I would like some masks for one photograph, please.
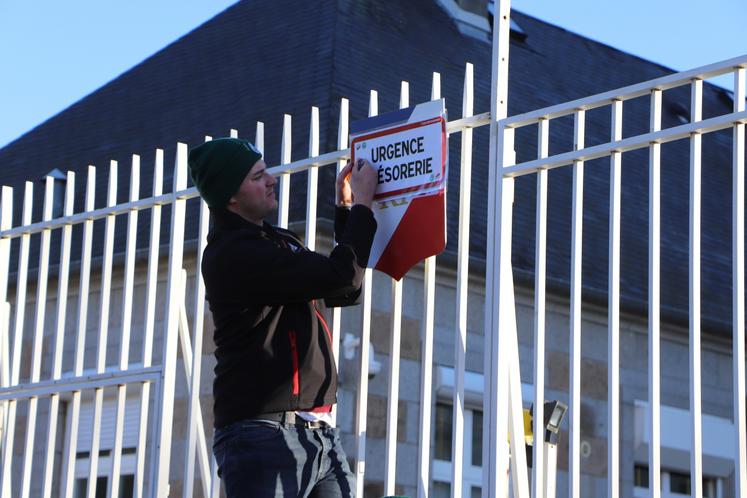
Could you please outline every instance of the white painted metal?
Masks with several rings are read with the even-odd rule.
[[[569,391],[569,460],[568,497],[580,497],[580,441],[581,399],[581,337],[582,299],[582,269],[584,182],[584,161],[576,161],[573,166],[572,221],[570,303],[570,339],[569,350],[570,354]],[[582,150],[585,145],[585,110],[579,110],[575,113],[574,122],[574,150]]]
[[[610,191],[608,285],[608,424],[607,429],[608,443],[608,498],[619,498],[620,414],[619,383],[620,313],[620,238],[622,157],[620,152],[613,152],[610,157]],[[617,100],[612,103],[611,127],[612,131],[611,141],[619,141],[622,137],[623,101]]]
[[[651,437],[649,444],[649,488],[652,498],[661,498],[661,442],[660,378],[660,282],[661,202],[661,181],[660,169],[661,147],[659,143],[652,143],[649,149],[649,277],[648,343],[649,357],[648,379],[649,401],[649,424]],[[661,130],[662,94],[661,90],[653,90],[651,94],[650,115],[650,131],[655,132]]]
[[[316,236],[317,214],[318,172],[318,166],[313,166],[308,170],[307,187],[307,204],[306,221],[305,244],[311,251],[315,251]],[[315,157],[319,155],[319,109],[316,107],[312,107],[311,112],[309,139],[309,157]]]
[[[696,132],[690,136],[690,250],[689,273],[690,278],[689,293],[689,335],[690,377],[690,409],[693,444],[690,454],[691,467],[690,471],[692,496],[696,498],[702,498],[702,424],[701,401],[701,320],[700,270],[701,266],[701,149],[702,135]],[[702,95],[703,81],[695,78],[691,85],[691,123],[695,124],[702,119]]]
[[[279,196],[278,209],[278,227],[287,228],[288,224],[290,186],[290,172],[285,172],[280,175],[278,198]],[[291,162],[292,133],[291,116],[285,113],[283,120],[283,127],[281,145],[281,165],[285,165]],[[271,175],[276,173],[270,170]]]
[[[366,440],[368,389],[368,379],[370,344],[372,270],[368,267],[365,271],[361,299],[362,315],[360,345],[360,357],[358,387],[356,401],[355,423],[356,449],[355,467],[353,471],[356,476],[356,496],[363,496],[366,456]],[[369,116],[378,115],[378,93],[371,89],[369,100]]]
[[[733,165],[732,180],[733,184],[732,239],[732,262],[733,308],[732,322],[733,332],[733,404],[736,435],[735,476],[735,496],[743,496],[747,491],[747,411],[744,394],[747,390],[745,383],[745,230],[745,124],[735,124],[733,132]],[[745,111],[745,67],[734,71],[734,112]]]
[[[527,468],[526,441],[524,427],[523,407],[518,350],[518,339],[516,334],[512,334],[507,337],[509,356],[509,400],[508,404],[509,416],[509,431],[512,460],[511,461],[511,479],[513,496],[519,498],[530,498],[529,487],[529,478]],[[516,308],[511,289],[507,289],[506,296],[510,296],[508,304],[512,310]],[[515,315],[511,317],[513,321],[509,330],[516,330]]]
[[[264,155],[264,149],[265,151],[264,142],[264,123],[259,121],[256,124],[255,138],[255,142],[254,144],[260,152]]]
[[[430,451],[432,412],[432,396],[433,344],[435,305],[436,256],[431,256],[425,259],[424,274],[424,298],[423,319],[421,323],[421,355],[420,412],[419,451],[418,464],[419,468],[418,491],[418,498],[425,498],[429,497],[430,479]],[[434,72],[432,80],[431,100],[441,99],[441,81],[439,73]]]
[[[11,477],[15,432],[17,400],[9,400],[7,407],[6,423],[4,429],[4,434],[2,470],[2,496],[12,496]],[[17,385],[19,381],[21,354],[21,348],[23,337],[23,329],[25,314],[25,306],[16,306],[14,325],[14,335],[11,365],[11,374],[10,385]],[[26,303],[30,235],[25,234],[21,236],[20,249],[16,288],[16,303]],[[25,182],[22,220],[22,224],[30,224],[32,215],[33,187],[31,182]]]
[[[512,333],[510,316],[515,312],[506,306],[507,300],[501,284],[504,280],[511,283],[510,243],[504,244],[500,241],[511,241],[511,223],[513,180],[504,177],[504,168],[515,161],[513,147],[513,130],[506,130],[498,123],[507,116],[509,40],[510,28],[510,0],[497,0],[493,28],[491,82],[491,109],[489,161],[488,235],[487,239],[485,300],[492,306],[486,306],[484,330],[484,371],[486,376],[484,404],[483,497],[492,498],[505,495],[507,491],[508,449],[506,442],[508,427],[508,366],[505,336]]]
[[[156,457],[152,463],[154,469],[150,496],[156,498],[166,498],[169,494],[169,467],[170,463],[176,364],[178,325],[180,287],[180,273],[182,268],[184,237],[185,207],[186,200],[174,197],[171,212],[171,232],[169,248],[170,252],[169,258],[166,321],[164,328],[163,353],[163,361],[158,400],[159,405],[157,424]],[[187,145],[178,142],[174,172],[173,192],[177,193],[186,187],[187,179]]]
[[[155,205],[169,204],[175,197],[179,199],[189,199],[198,197],[200,195],[195,187],[182,190],[176,193],[176,196],[171,193],[149,198],[145,198],[134,202],[121,203],[111,207],[104,207],[83,212],[67,217],[57,218],[46,222],[42,221],[25,226],[20,226],[0,233],[0,237],[17,237],[24,234],[33,234],[42,232],[47,229],[54,229],[63,227],[69,224],[78,224],[88,220],[96,220],[105,218],[111,215],[116,215],[127,214],[134,209],[148,209]]]
[[[504,174],[508,176],[519,176],[533,172],[540,168],[546,168],[550,169],[570,164],[574,161],[579,160],[587,161],[608,156],[615,151],[621,153],[648,147],[652,142],[666,143],[687,138],[694,134],[699,135],[733,127],[735,123],[742,124],[747,123],[747,110],[736,113],[725,114],[704,120],[681,125],[657,132],[644,134],[626,138],[621,140],[589,147],[581,151],[573,151],[555,155],[545,161],[537,160],[522,163],[506,168]]]
[[[194,347],[192,357],[192,364],[190,380],[190,401],[188,411],[188,427],[187,448],[183,476],[184,474],[183,498],[191,498],[193,490],[194,478],[194,462],[197,444],[198,433],[197,414],[201,415],[200,394],[200,384],[202,360],[202,348],[204,321],[205,299],[205,288],[203,279],[200,272],[202,257],[207,241],[210,214],[207,205],[204,200],[200,200],[200,215],[196,261],[197,272],[195,276],[196,293],[195,291],[193,328],[194,328]],[[209,496],[209,487],[210,479],[208,475],[203,475],[201,481],[203,485],[203,496]],[[207,466],[208,455],[204,454],[202,458]],[[204,430],[201,436],[205,436]]]
[[[34,383],[40,381],[42,346],[46,308],[48,275],[49,265],[49,251],[51,232],[45,229],[41,236],[41,244],[39,258],[39,270],[37,278],[37,291],[36,300],[30,382]],[[28,400],[26,427],[26,433],[22,476],[21,497],[27,498],[30,492],[35,436],[37,429],[36,424],[38,404],[38,397],[33,397]],[[48,176],[45,180],[45,189],[43,211],[43,219],[48,220],[52,218],[52,213],[54,189],[54,178]]]
[[[349,103],[348,99],[342,98],[340,105],[340,113],[338,125],[338,137],[337,146],[339,151],[347,149],[348,141],[348,137]],[[332,313],[332,348],[335,364],[335,368],[339,370],[340,337],[341,335],[341,312],[340,308],[333,308]],[[334,404],[331,413],[332,424],[336,426],[337,422],[338,404]],[[346,163],[345,159],[341,157],[337,162],[337,174],[339,175]]]
[[[104,373],[106,365],[108,334],[109,310],[110,305],[115,226],[116,217],[112,214],[106,217],[104,249],[101,277],[99,319],[96,370],[99,374]],[[103,400],[103,388],[97,388],[94,392],[94,409],[92,433],[92,443],[90,453],[87,492],[89,498],[95,497],[97,484],[101,421],[101,415]],[[116,161],[111,161],[110,165],[108,187],[107,206],[111,207],[116,204],[117,190],[117,177],[118,165]]]
[[[116,386],[121,383],[150,382],[157,378],[161,367],[153,367],[143,368],[129,368],[125,373],[114,370],[100,374],[92,374],[67,377],[54,381],[42,381],[32,384],[22,384],[0,389],[0,400],[26,399],[51,395],[93,389],[99,386],[103,387]]]
[[[146,276],[146,291],[142,359],[143,367],[147,368],[151,366],[155,320],[159,253],[161,224],[161,205],[154,204],[151,209],[150,230],[150,240],[148,254],[148,264]],[[134,483],[134,498],[144,498],[144,482],[148,419],[148,415],[151,383],[145,382],[140,385],[141,392],[138,431],[138,444],[136,450],[136,463]],[[162,195],[163,185],[163,163],[164,157],[162,149],[157,149],[155,153],[153,180],[153,197],[158,197]]]
[[[467,335],[467,320],[469,277],[469,245],[472,167],[472,129],[466,128],[461,133],[459,207],[457,276],[456,287],[456,321],[454,373],[455,377],[453,398],[452,425],[452,483],[463,483],[464,449],[464,401]],[[472,117],[474,106],[474,73],[472,64],[468,63],[465,66],[462,107],[462,118]],[[451,498],[462,498],[462,485],[456,484],[451,487]]]
[[[52,381],[60,379],[62,371],[62,356],[64,344],[67,307],[72,225],[67,225],[62,230],[57,296],[57,308],[55,324],[55,337],[53,351]],[[50,498],[52,491],[52,479],[54,467],[55,452],[59,407],[59,395],[51,394],[46,441],[46,449],[42,498]],[[67,173],[63,215],[70,216],[73,211],[75,175],[72,171]]]
[[[706,79],[732,72],[739,68],[747,68],[747,54],[741,56],[682,72],[676,73],[579,99],[513,116],[506,118],[503,122],[507,128],[516,128],[535,123],[541,118],[553,119],[572,114],[579,110],[588,110],[611,105],[617,100],[625,101],[648,95],[652,89],[666,90],[688,84],[695,79]]]
[[[543,472],[544,476],[544,481],[546,484],[545,494],[544,498],[556,498],[556,484],[557,462],[557,446],[555,445],[546,444],[544,466]]]
[[[185,380],[189,399],[192,400],[192,396],[199,396],[199,377],[197,383],[193,383],[192,373],[195,367],[195,360],[198,361],[201,356],[202,338],[199,339],[200,347],[199,353],[193,349],[189,329],[186,305],[186,299],[188,278],[187,271],[182,269],[180,280],[180,290],[181,294],[178,300],[180,304],[178,315],[178,332],[180,351],[183,359]],[[196,453],[201,474],[204,495],[208,493],[208,482],[210,478],[210,465],[205,437],[205,432],[201,409],[197,409],[191,411],[192,419],[187,422],[194,425],[195,435]],[[187,463],[185,458],[185,474],[188,478],[193,479],[191,464],[186,469]]]
[[[2,347],[0,354],[0,361],[2,361],[2,365],[0,365],[0,387],[4,388],[8,386],[10,378],[9,359],[9,345],[7,339],[9,332],[10,303],[4,300],[0,305],[0,336]],[[3,431],[7,424],[7,401],[3,400],[2,404],[0,404],[0,422]],[[4,434],[0,434],[1,439]]]
[[[399,108],[402,109],[409,107],[410,103],[409,94],[409,82],[405,81],[401,81],[400,90],[400,95]]]
[[[391,285],[392,299],[389,365],[389,379],[387,403],[387,425],[386,436],[384,494],[389,495],[395,495],[396,471],[396,460],[398,433],[399,398],[401,329],[402,297],[402,280],[391,279]],[[401,81],[399,109],[409,108],[409,83]]]
[[[10,345],[9,341],[10,305],[7,300],[8,278],[10,271],[10,250],[11,240],[0,237],[0,329],[0,377],[0,387],[8,387],[10,380]],[[9,229],[12,224],[12,214],[13,192],[12,188],[3,186],[0,195],[0,231]],[[0,407],[0,422],[3,431],[7,423],[8,402],[4,402]],[[6,434],[0,433],[0,442]],[[4,491],[0,482],[0,492]]]
[[[541,442],[544,432],[544,398],[545,342],[546,300],[546,262],[547,240],[547,210],[548,176],[547,170],[540,170],[537,174],[535,272],[534,321],[534,383],[535,393],[533,407],[533,432],[537,438],[533,447],[533,455],[532,492],[534,497],[541,497],[544,489],[543,475],[544,471],[544,453],[545,445]],[[539,121],[538,132],[538,157],[547,158],[549,147],[549,122],[543,119]]]
[[[135,263],[135,253],[137,234],[138,210],[132,210],[128,215],[127,236],[126,241],[121,324],[119,369],[124,372],[129,366],[129,351],[131,331],[131,324]],[[114,445],[111,451],[111,469],[109,473],[107,496],[111,498],[118,498],[122,453],[122,443],[125,419],[125,406],[127,390],[126,384],[119,384],[117,388],[117,397]],[[129,201],[133,202],[139,199],[140,179],[140,159],[139,155],[133,155],[131,164]]]
[[[465,117],[450,121],[446,125],[446,130],[449,134],[461,131],[465,129],[472,129],[490,124],[491,118],[490,112],[485,112],[483,113],[475,114],[469,117]]]
[[[391,313],[390,353],[389,362],[389,384],[387,402],[387,424],[385,458],[385,477],[384,494],[394,496],[396,480],[396,460],[398,433],[400,362],[401,336],[402,292],[402,280],[391,279],[392,304]]]
[[[427,498],[429,494],[430,449],[431,435],[432,399],[433,330],[434,326],[435,296],[435,278],[436,264],[435,257],[431,256],[425,259],[424,276],[424,301],[423,320],[421,326],[421,373],[420,396],[419,464],[418,493],[418,498]]]
[[[708,78],[731,72],[739,68],[747,67],[747,55],[717,63],[592,96],[514,116],[501,120],[507,128],[517,128],[535,123],[541,118],[551,119],[575,113],[578,109],[587,110],[609,105],[614,100],[627,100],[645,95],[655,88],[664,90],[678,86],[690,81],[693,77]],[[553,155],[546,163],[540,163],[541,167],[552,168],[571,163],[575,160],[588,160],[607,156],[612,149],[624,152],[648,146],[652,142],[664,143],[687,137],[695,131],[706,133],[732,127],[736,123],[747,123],[747,110],[704,120],[698,124],[689,124],[671,128],[658,134],[646,134],[630,138],[614,144],[603,144],[599,147],[589,147],[578,157],[574,156],[570,158],[564,154]],[[49,222],[40,222],[0,232],[0,237],[17,237],[25,233],[37,233],[47,228],[58,228],[68,223],[75,223],[88,218],[98,219],[105,217],[113,210],[104,208],[87,213],[56,219]],[[267,170],[275,175],[305,171],[312,165],[320,166],[334,163],[343,158],[349,157],[349,150],[345,149],[278,165]],[[458,119],[447,123],[447,132],[452,133],[489,124],[491,113],[485,112],[469,118]],[[166,204],[172,198],[172,194],[153,198],[143,199],[136,204],[140,208],[148,208],[155,203]],[[508,168],[504,173],[514,176],[532,171],[532,161]],[[187,199],[199,197],[195,187],[178,192],[177,197]],[[134,207],[126,203],[118,205],[114,211],[118,214],[126,213]]]
[[[79,378],[83,373],[86,337],[91,264],[91,248],[92,242],[93,220],[89,219],[83,222],[83,238],[82,245],[78,303],[76,345],[74,363],[74,375]],[[73,391],[70,403],[69,413],[70,418],[66,433],[66,447],[69,451],[64,456],[64,477],[63,482],[64,498],[72,498],[74,489],[74,477],[79,424],[78,420],[80,411],[81,391]],[[88,166],[86,195],[84,211],[88,212],[94,210],[95,194],[95,181],[96,171],[93,166]]]

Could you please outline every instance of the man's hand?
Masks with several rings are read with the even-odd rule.
[[[352,190],[353,201],[357,204],[364,205],[370,209],[371,208],[373,199],[377,185],[377,171],[366,159],[358,159],[350,174],[350,186]]]
[[[352,164],[348,159],[348,162],[338,175],[336,182],[336,206],[349,207],[353,204],[353,196],[350,184],[350,177],[352,169]]]

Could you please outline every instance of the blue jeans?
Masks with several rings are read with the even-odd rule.
[[[223,482],[228,498],[353,498],[355,493],[355,479],[350,469],[340,442],[338,430],[327,426],[315,429],[307,429],[301,426],[261,420],[243,420],[215,430],[213,450],[219,468],[218,473]]]

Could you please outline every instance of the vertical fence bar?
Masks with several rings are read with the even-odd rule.
[[[525,432],[524,424],[518,346],[518,338],[516,332],[515,316],[512,316],[512,322],[511,329],[515,332],[508,336],[510,360],[508,381],[509,379],[509,432],[512,458],[511,465],[511,475],[513,498],[530,498],[530,479],[528,473]],[[515,302],[513,292],[509,296],[511,309],[515,309]]]
[[[187,184],[187,144],[178,143],[174,173],[173,193],[174,198],[171,210],[170,239],[170,250],[168,274],[168,289],[166,322],[164,328],[163,364],[159,389],[160,417],[157,422],[158,426],[156,449],[157,457],[153,463],[154,473],[150,495],[156,498],[164,498],[169,495],[169,472],[173,418],[175,379],[176,369],[179,314],[181,304],[179,300],[181,296],[181,274],[183,255],[185,211],[186,199],[176,197],[178,192],[185,189]]]
[[[544,488],[543,476],[544,462],[544,398],[545,338],[546,280],[547,210],[548,171],[546,169],[540,169],[537,174],[536,225],[535,275],[534,332],[534,387],[535,391],[533,412],[535,441],[533,448],[533,471],[532,476],[533,496],[540,497]],[[549,136],[549,120],[541,119],[538,125],[538,158],[546,158],[548,154]]]
[[[189,329],[186,305],[187,289],[188,278],[186,269],[182,269],[180,280],[181,284],[179,301],[180,305],[178,331],[180,351],[182,354],[187,392],[190,400],[195,391],[199,394],[199,381],[194,385],[192,375],[194,364],[195,350],[193,349]],[[194,418],[192,422],[195,426],[195,438],[198,461],[200,468],[204,492],[210,473],[210,467],[205,439],[205,433],[201,410],[196,410],[192,412]],[[202,339],[200,339],[200,356],[202,345]]]
[[[620,292],[620,253],[621,179],[621,165],[622,153],[613,151],[610,158],[610,197],[609,242],[608,299],[608,483],[608,498],[619,498],[619,418],[620,414],[619,395],[619,314]],[[623,104],[621,100],[615,100],[612,104],[612,132],[611,141],[619,141],[622,137]]]
[[[146,275],[146,293],[142,358],[143,367],[151,367],[152,360],[153,336],[155,321],[155,307],[157,292],[158,266],[161,224],[161,206],[157,204],[151,208],[150,231],[150,243],[148,253],[148,265]],[[140,409],[138,424],[138,444],[136,450],[136,458],[134,492],[134,498],[143,498],[146,447],[147,443],[147,425],[151,382],[142,382],[141,387]],[[163,175],[163,150],[156,149],[154,164],[153,183],[153,197],[162,195]]]
[[[0,238],[0,304],[7,302],[8,278],[10,271],[10,252],[11,238]],[[0,197],[0,231],[8,230],[12,227],[13,197],[13,188],[6,186],[2,186]],[[1,368],[8,368],[7,362]],[[7,320],[7,316],[0,319]],[[7,348],[3,350],[7,354]]]
[[[733,324],[733,393],[734,423],[736,432],[735,479],[735,496],[743,496],[747,490],[747,409],[745,405],[745,325],[745,229],[745,124],[736,123],[733,130],[733,209],[732,222]],[[734,73],[734,112],[741,112],[745,110],[745,68],[737,68]]]
[[[484,409],[484,421],[487,443],[484,447],[483,466],[483,498],[489,498],[508,495],[509,448],[506,438],[509,425],[509,339],[508,334],[516,333],[513,305],[510,253],[510,244],[512,228],[513,178],[503,178],[502,168],[511,165],[514,156],[513,151],[514,130],[497,125],[498,129],[495,133],[501,137],[496,152],[501,159],[496,168],[490,170],[492,193],[489,197],[489,248],[487,261],[490,266],[486,287],[486,306],[485,331],[485,371],[489,372]],[[486,462],[492,468],[486,469]],[[501,241],[509,241],[505,246]]]
[[[348,99],[342,97],[340,105],[340,113],[338,125],[338,139],[337,144],[338,150],[343,150],[348,148],[348,134],[349,104]],[[339,362],[341,326],[341,309],[337,307],[332,309],[332,348],[336,371],[339,367]],[[337,426],[337,418],[338,404],[334,404],[331,413],[332,424]],[[347,162],[343,159],[339,159],[337,166],[337,175],[341,172]],[[333,239],[333,245],[335,244]]]
[[[62,234],[58,283],[56,323],[52,372],[51,380],[57,380],[61,378],[67,307],[72,225],[67,223],[62,229]],[[54,446],[56,441],[59,407],[59,394],[53,394],[50,399],[50,407],[49,412],[43,486],[42,498],[50,498],[52,490],[52,478],[54,467],[55,450]],[[73,212],[75,174],[68,171],[66,181],[66,190],[65,194],[63,216],[71,216]]]
[[[0,352],[0,386],[6,389],[9,385],[10,377],[8,342],[10,307],[10,302],[4,301],[0,303],[0,344],[2,348]],[[4,429],[7,423],[6,417],[8,400],[4,400],[0,406],[0,423]],[[2,490],[2,486],[0,482],[0,490]]]
[[[200,390],[205,302],[205,286],[200,270],[202,262],[202,257],[207,241],[210,214],[206,202],[200,198],[200,212],[196,264],[195,282],[196,288],[194,306],[194,351],[192,358],[190,401],[188,412],[188,425],[187,450],[185,459],[183,497],[188,498],[192,497],[194,479],[194,463],[197,446],[198,431],[197,416],[201,415]],[[209,497],[209,476],[203,474],[202,478],[203,490],[203,496]],[[204,461],[208,461],[208,454],[200,456]]]
[[[119,369],[124,372],[129,366],[129,354],[135,263],[135,254],[137,238],[138,210],[134,209],[128,213],[127,236],[126,240],[124,278],[121,323]],[[119,488],[123,432],[125,420],[125,412],[127,389],[127,384],[117,385],[117,399],[115,421],[114,446],[112,450],[112,455],[108,486],[108,498],[119,498]],[[140,178],[140,156],[133,154],[131,168],[129,201],[133,202],[139,200]]]
[[[8,276],[10,272],[10,254],[11,238],[0,238],[0,366],[0,387],[8,387],[10,380],[10,345],[9,336],[10,306],[7,301],[8,281]],[[9,230],[12,225],[13,189],[6,186],[2,186],[0,197],[0,231]],[[4,428],[7,415],[8,402],[4,401],[0,406],[0,423]],[[4,491],[1,483],[0,483],[0,492]]]
[[[264,123],[259,121],[256,123],[255,138],[255,146],[264,156]]]
[[[37,289],[35,313],[30,382],[35,383],[40,380],[44,326],[46,307],[49,261],[49,256],[51,229],[42,230],[37,279]],[[38,397],[33,396],[28,400],[27,425],[22,480],[21,496],[25,498],[29,496],[30,490],[38,405]],[[45,189],[43,211],[43,221],[51,220],[52,215],[54,188],[54,177],[46,176],[45,181]]]
[[[484,425],[483,478],[482,497],[489,498],[503,496],[507,491],[507,472],[509,463],[508,446],[506,440],[508,428],[508,366],[505,335],[513,332],[510,318],[514,311],[508,308],[502,282],[512,280],[510,253],[513,179],[503,178],[502,168],[514,161],[513,142],[514,130],[504,130],[499,121],[507,116],[509,44],[510,24],[510,0],[497,0],[494,16],[491,63],[491,113],[489,159],[488,232],[485,302],[490,304],[486,305],[484,331],[484,370],[485,374]],[[510,241],[505,246],[501,241]]]
[[[702,135],[698,132],[691,134],[690,144],[690,251],[689,272],[690,276],[689,295],[689,350],[691,374],[690,379],[690,407],[692,438],[693,443],[690,456],[691,466],[691,489],[693,498],[702,498],[702,429],[701,396],[701,296],[700,288],[701,276],[701,264],[700,260],[701,246],[701,144]],[[701,121],[702,116],[702,80],[694,79],[691,86],[691,122]]]
[[[472,139],[472,128],[465,128],[461,133],[459,205],[458,249],[456,293],[456,310],[455,365],[453,404],[452,447],[452,481],[451,498],[462,498],[464,454],[464,399],[467,338],[467,317],[469,282],[469,242],[471,195]],[[463,87],[462,118],[473,116],[474,100],[473,67],[472,63],[466,63]]]
[[[288,225],[289,205],[290,173],[284,173],[280,175],[279,190],[278,225],[283,228],[287,229]],[[292,137],[291,116],[285,113],[283,121],[283,127],[281,143],[281,164],[286,164],[291,162]]]
[[[359,380],[357,395],[355,422],[356,446],[355,472],[356,476],[356,496],[363,497],[363,492],[365,471],[366,427],[368,392],[368,372],[369,368],[371,303],[372,281],[372,269],[366,268],[364,276],[362,294],[361,298],[362,320],[361,326],[360,349]],[[368,117],[378,115],[378,93],[374,90],[370,90]]]
[[[426,498],[429,494],[430,472],[430,451],[432,412],[432,395],[433,345],[435,300],[436,256],[431,256],[425,259],[424,276],[424,305],[421,335],[421,370],[420,403],[419,471],[418,490],[418,498]],[[431,100],[441,99],[441,79],[439,73],[433,72]]]
[[[569,460],[568,483],[569,497],[580,497],[580,426],[581,404],[581,334],[582,298],[582,263],[584,184],[584,161],[574,161],[573,168],[571,266],[570,305],[570,339],[569,350],[570,354],[569,403]],[[582,150],[585,146],[585,110],[576,110],[574,118],[574,150]]]
[[[14,335],[11,365],[11,374],[10,385],[19,385],[21,355],[27,286],[29,254],[30,234],[26,233],[21,236],[16,288],[16,307],[14,323]],[[2,480],[2,496],[12,496],[11,476],[16,417],[17,400],[10,400],[7,405],[7,414],[4,438]],[[24,190],[24,200],[22,218],[22,225],[27,225],[31,223],[33,196],[33,186],[32,182],[26,182]]]
[[[319,166],[311,166],[308,171],[307,190],[307,206],[306,221],[305,244],[311,251],[315,251],[317,216],[318,170],[319,172]],[[319,109],[316,107],[312,107],[311,112],[309,139],[309,157],[315,157],[319,155]]]
[[[113,213],[106,216],[105,229],[104,254],[103,253],[99,316],[99,335],[97,351],[96,371],[99,375],[105,372],[107,351],[109,312],[110,304],[115,225],[116,217]],[[95,389],[94,394],[92,440],[89,462],[88,487],[88,498],[92,498],[96,496],[101,425],[101,420],[103,405],[103,386]],[[107,207],[112,207],[116,205],[117,189],[117,175],[118,165],[117,161],[111,161],[110,165],[107,202]]]
[[[83,224],[83,232],[79,289],[77,330],[76,339],[76,349],[74,361],[74,375],[79,378],[83,373],[87,324],[91,263],[91,255],[93,219],[87,219]],[[67,453],[64,457],[64,478],[63,482],[64,498],[72,498],[74,490],[75,467],[78,437],[81,391],[73,391],[68,414],[68,427],[66,433],[66,443]],[[89,165],[87,175],[86,197],[84,211],[89,212],[94,209],[95,197],[95,183],[96,169]]]
[[[402,280],[391,279],[392,302],[390,340],[389,379],[387,406],[387,424],[385,458],[385,469],[384,492],[388,495],[395,495],[396,473],[397,428],[398,414],[401,331],[402,291]],[[401,81],[399,109],[403,109],[409,107],[409,82]]]
[[[661,494],[661,451],[660,444],[661,438],[660,415],[660,269],[661,190],[660,167],[661,144],[654,143],[649,146],[649,305],[648,317],[649,349],[648,387],[649,395],[649,426],[650,430],[649,451],[649,488],[652,498],[659,498]],[[662,90],[654,89],[651,94],[650,117],[650,131],[655,132],[661,130]]]

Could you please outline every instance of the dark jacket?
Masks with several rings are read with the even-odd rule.
[[[214,338],[216,360],[214,390],[215,427],[222,427],[235,421],[265,413],[292,410],[308,410],[336,402],[337,374],[332,352],[330,331],[323,317],[324,307],[319,300],[324,300],[329,307],[354,304],[360,295],[362,281],[376,227],[372,212],[364,206],[354,206],[351,210],[336,208],[335,233],[338,244],[328,257],[308,250],[291,232],[266,224],[261,227],[231,213],[217,213],[203,257],[202,268],[207,297],[215,324]]]

